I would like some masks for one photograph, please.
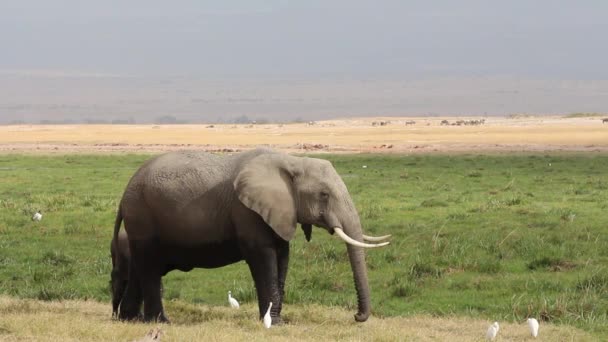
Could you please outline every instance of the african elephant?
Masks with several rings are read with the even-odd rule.
[[[129,244],[127,235],[125,231],[121,230],[116,238],[113,238],[111,242],[111,251],[112,267],[110,284],[111,286],[112,294],[113,316],[118,316],[118,309],[128,282],[128,269],[131,257],[130,256]]]
[[[110,250],[111,254],[112,266],[110,285],[112,295],[113,317],[118,317],[118,310],[128,283],[129,275],[129,266],[131,258],[127,233],[123,230],[121,230],[116,238],[112,238]],[[138,317],[141,316],[138,312]],[[161,285],[161,292],[162,290],[162,283]]]
[[[257,291],[260,319],[271,301],[273,305],[271,312],[273,324],[279,324],[289,259],[289,242],[295,235],[297,222],[301,225],[309,241],[312,225],[326,229],[331,234],[337,233],[346,243],[358,299],[358,312],[355,316],[356,321],[366,321],[370,313],[370,295],[363,247],[380,247],[389,243],[366,243],[362,241],[382,241],[388,237],[368,237],[363,234],[358,214],[346,186],[329,161],[319,159],[293,156],[264,149],[255,150],[229,156],[222,156],[201,152],[171,152],[151,159],[139,168],[128,183],[118,208],[114,233],[116,239],[122,219],[128,235],[131,254],[128,285],[120,307],[119,318],[128,320],[136,318],[143,301],[144,321],[167,321],[161,301],[161,276],[172,270],[188,271],[194,268],[217,268],[243,260],[247,263]]]

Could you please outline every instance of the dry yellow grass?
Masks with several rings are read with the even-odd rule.
[[[566,118],[535,117],[522,119],[488,118],[485,125],[471,126],[441,126],[440,121],[445,118],[381,118],[335,120],[319,122],[313,125],[306,124],[230,125],[144,125],[54,125],[0,126],[0,150],[60,150],[64,152],[99,150],[106,151],[160,150],[181,148],[185,145],[204,146],[208,149],[219,148],[240,148],[261,145],[269,145],[280,149],[295,150],[303,144],[318,144],[329,145],[325,150],[342,151],[389,151],[381,145],[392,145],[390,151],[445,151],[490,150],[608,150],[608,125],[603,125],[598,118]],[[372,121],[392,121],[387,126],[372,126]],[[416,120],[415,125],[405,125],[405,120]],[[462,118],[447,118],[451,123]]]
[[[86,301],[45,302],[4,297],[0,297],[0,341],[131,341],[142,338],[149,331],[159,325],[164,334],[161,341],[356,341],[483,341],[486,330],[490,322],[465,318],[437,318],[426,316],[383,318],[371,317],[367,323],[355,323],[351,313],[342,309],[317,306],[286,305],[283,316],[291,323],[266,330],[257,319],[257,307],[245,304],[239,311],[225,307],[212,307],[175,302],[168,302],[168,310],[175,322],[170,325],[123,323],[110,319],[110,304]],[[512,323],[500,322],[501,327],[497,341],[593,341],[597,339],[580,330],[571,327],[542,324],[538,339],[531,338],[526,323]],[[198,320],[191,320],[194,315]]]

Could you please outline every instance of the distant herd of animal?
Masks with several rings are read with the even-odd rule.
[[[480,125],[485,124],[485,119],[482,119],[478,120],[458,120],[454,122],[450,123],[448,120],[442,120],[441,123],[442,126],[445,125],[461,126],[462,125]]]
[[[481,125],[485,124],[485,119],[467,120],[459,120],[451,122],[445,119],[440,122],[440,125],[445,126],[458,126]],[[373,121],[371,126],[386,126],[392,123],[390,121]],[[405,125],[415,125],[417,121],[411,120],[405,121]],[[603,118],[601,123],[608,123],[608,118]]]
[[[440,124],[443,126],[444,125],[460,126],[463,125],[478,125],[485,124],[485,119],[481,119],[479,120],[459,120],[451,123],[447,120],[442,120]],[[373,121],[372,126],[387,126],[392,123],[390,121]],[[406,126],[412,125],[416,125],[416,121],[414,120],[408,120],[404,122]],[[430,122],[425,125],[430,125]]]

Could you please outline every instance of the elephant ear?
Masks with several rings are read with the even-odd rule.
[[[251,159],[238,174],[233,184],[239,200],[247,207],[259,214],[266,223],[283,239],[287,241],[291,240],[295,235],[297,220],[296,204],[292,184],[293,175],[289,163],[285,160],[286,156],[278,154],[263,154]]]

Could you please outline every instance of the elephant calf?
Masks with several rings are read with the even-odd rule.
[[[110,286],[111,285],[112,296],[113,316],[118,316],[118,310],[129,279],[129,264],[131,259],[127,234],[124,230],[119,232],[118,236],[111,241],[111,249],[112,266]]]
[[[379,247],[389,243],[367,243],[363,241],[382,241],[389,236],[375,238],[364,236],[357,211],[345,185],[331,163],[325,160],[292,156],[265,149],[254,150],[229,156],[223,156],[201,152],[172,152],[158,156],[144,163],[129,181],[118,208],[114,231],[114,240],[120,241],[120,227],[123,220],[130,248],[128,283],[120,304],[119,319],[136,319],[143,301],[144,321],[166,321],[161,298],[161,277],[173,269],[188,271],[194,268],[215,268],[246,260],[256,287],[260,319],[272,301],[272,324],[279,324],[289,259],[289,241],[294,238],[297,224],[301,224],[309,240],[313,224],[345,240],[358,299],[358,311],[354,318],[361,322],[367,320],[371,310],[367,271],[363,247]]]

